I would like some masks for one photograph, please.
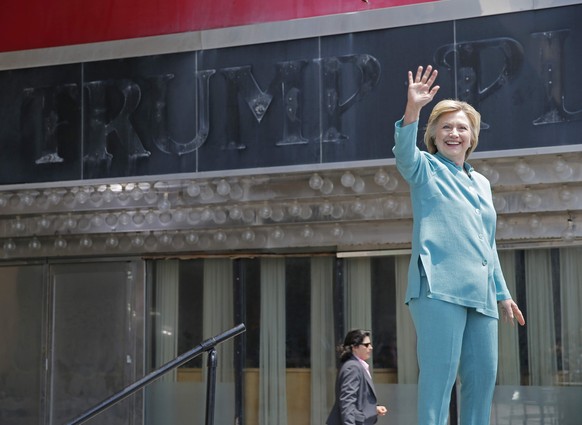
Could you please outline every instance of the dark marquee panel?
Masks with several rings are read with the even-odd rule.
[[[574,73],[582,64],[582,5],[341,35],[230,48],[0,72],[0,184],[43,182],[214,171],[380,159],[391,157],[393,122],[402,115],[406,91],[406,70],[431,63],[440,69],[438,98],[460,98],[474,104],[484,116],[479,151],[548,147],[579,144],[582,131],[582,91],[576,89]]]

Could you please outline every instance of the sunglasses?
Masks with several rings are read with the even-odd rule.
[[[367,343],[363,343],[359,344],[362,345],[366,347],[367,348],[368,348],[373,345],[371,344],[373,343],[369,342]]]

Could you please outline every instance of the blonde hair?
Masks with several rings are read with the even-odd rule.
[[[447,99],[439,102],[435,105],[429,117],[424,137],[424,141],[429,152],[433,154],[437,152],[437,148],[435,142],[436,133],[438,121],[443,114],[461,111],[465,113],[470,123],[471,142],[465,156],[465,160],[477,148],[481,122],[481,115],[475,108],[466,102],[452,99]]]

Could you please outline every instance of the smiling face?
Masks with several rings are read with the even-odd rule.
[[[439,118],[436,125],[434,136],[434,143],[438,152],[458,165],[462,165],[465,160],[467,152],[471,146],[471,124],[465,112],[461,111],[443,113]]]

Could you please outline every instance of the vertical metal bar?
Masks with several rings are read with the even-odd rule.
[[[213,346],[208,352],[208,358],[207,362],[208,372],[207,382],[206,405],[206,425],[213,425],[214,421],[214,411],[215,397],[216,381],[216,377],[217,357],[216,350]]]

